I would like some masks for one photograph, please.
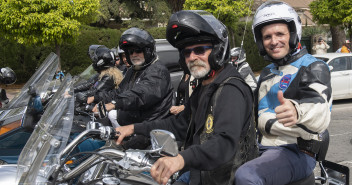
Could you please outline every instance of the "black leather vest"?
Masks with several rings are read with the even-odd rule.
[[[245,127],[242,131],[238,145],[238,149],[232,159],[227,162],[219,167],[213,170],[209,171],[201,171],[201,179],[202,185],[232,185],[234,181],[235,172],[241,165],[250,160],[258,157],[258,147],[255,135],[256,135],[254,116],[254,111],[252,111],[252,116],[249,118],[252,120],[247,120]],[[216,101],[225,83],[232,78],[238,79],[245,83],[242,79],[235,77],[230,77],[223,82],[222,82],[214,94],[207,109],[207,117],[205,125],[203,130],[200,136],[200,140],[201,144],[208,140],[213,133],[208,129],[214,127],[208,124],[213,124],[213,120],[214,110],[216,106]]]

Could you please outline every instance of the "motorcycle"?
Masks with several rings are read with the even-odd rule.
[[[164,155],[176,156],[178,152],[176,142],[174,137],[171,133],[156,130],[151,134],[152,150],[129,150],[123,151],[113,143],[116,138],[114,129],[92,121],[88,123],[86,129],[80,134],[70,141],[70,134],[73,130],[82,129],[80,125],[73,124],[74,110],[74,105],[73,82],[67,74],[65,80],[53,97],[43,115],[22,151],[19,157],[17,165],[13,164],[4,165],[0,166],[0,180],[1,184],[66,184],[66,182],[71,182],[75,184],[93,182],[118,182],[123,185],[136,184],[152,184],[153,182],[147,172],[141,173],[143,171],[148,171],[157,158]],[[106,141],[106,145],[98,151],[88,152],[77,152],[76,148],[80,143],[89,138],[99,138]],[[83,155],[88,153],[93,155],[88,158]]]
[[[55,77],[59,64],[59,59],[57,55],[51,52],[32,76],[22,88],[20,92],[5,106],[0,109],[0,165],[7,164],[16,164],[18,160],[19,156],[27,141],[31,135],[32,131],[27,129],[27,123],[32,122],[30,118],[28,103],[31,97],[30,92],[29,94],[30,89],[35,89],[42,102],[44,109],[44,114],[50,101],[53,97],[62,83],[62,79]],[[100,142],[91,141],[87,142],[80,143],[78,150],[81,151],[94,150],[104,145]],[[86,72],[72,79],[72,83],[88,77],[91,73],[89,68]],[[40,116],[32,123],[33,127],[40,118],[41,117]],[[78,133],[83,129],[78,130],[72,130]],[[71,141],[74,137],[72,135]]]
[[[28,103],[30,96],[28,92],[30,88],[36,89],[36,92],[40,97],[43,101],[44,107],[48,102],[58,87],[57,81],[52,81],[54,74],[58,67],[59,61],[57,56],[53,53],[51,53],[40,66],[37,70],[22,88],[20,92],[8,103],[0,109],[0,164],[15,163],[17,162],[18,156],[29,137],[31,133],[25,130],[23,124],[26,119],[26,114],[28,107]]]
[[[73,157],[84,153],[78,153],[67,158],[57,167],[50,179],[53,179],[52,184],[115,184],[128,185],[133,184],[137,185],[142,184],[157,184],[150,176],[149,172],[154,162],[159,158],[163,156],[175,156],[178,154],[178,150],[175,138],[172,133],[162,130],[154,130],[150,133],[152,145],[151,150],[139,150],[129,149],[124,151],[113,143],[115,143],[114,139],[116,134],[111,127],[101,125],[97,128],[91,127],[93,128],[88,129],[79,136],[65,148],[58,157],[60,158],[66,155],[68,151],[72,150],[76,143],[79,143],[80,139],[90,135],[107,141],[107,143],[101,150],[87,153],[92,155],[73,168],[64,163]]]

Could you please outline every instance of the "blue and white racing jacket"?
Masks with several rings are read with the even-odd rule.
[[[261,144],[267,146],[280,146],[280,145],[297,143],[297,138],[300,137],[306,140],[318,140],[318,134],[326,130],[329,124],[330,120],[332,101],[332,92],[330,80],[330,72],[327,64],[322,61],[318,60],[308,53],[303,48],[299,53],[291,58],[295,58],[285,65],[279,66],[272,64],[268,65],[261,73],[256,94],[258,103],[258,128],[262,134]],[[277,95],[279,90],[283,91],[285,98],[290,100],[295,106],[298,114],[298,121],[296,125],[287,127],[277,121],[276,118],[275,108],[280,105]]]

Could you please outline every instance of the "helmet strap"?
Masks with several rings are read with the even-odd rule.
[[[214,70],[210,70],[210,72],[208,74],[208,78],[211,78],[215,76],[215,72],[217,71]]]
[[[272,62],[276,65],[278,66],[282,66],[290,63],[296,60],[305,54],[307,54],[308,53],[306,49],[300,49],[299,47],[290,51],[284,58],[276,60],[269,56],[270,55],[266,55],[265,54],[264,59]]]
[[[202,80],[208,80],[206,79],[213,78],[215,76],[216,70],[212,69],[208,72],[208,74],[198,80],[204,81]]]

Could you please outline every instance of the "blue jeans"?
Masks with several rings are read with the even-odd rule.
[[[190,171],[188,171],[184,173],[175,181],[186,183],[184,184],[189,184],[190,180]]]
[[[311,174],[315,167],[316,162],[314,158],[304,153],[299,150],[297,144],[288,144],[290,145],[276,146],[265,146],[259,145],[260,156],[244,164],[236,171],[235,178],[235,185],[282,185],[302,179],[309,176]]]

